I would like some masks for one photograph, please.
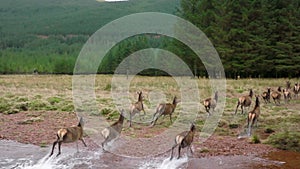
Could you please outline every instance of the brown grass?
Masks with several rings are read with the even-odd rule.
[[[61,108],[67,104],[70,106],[72,105],[72,76],[66,75],[0,75],[0,94],[1,98],[0,103],[8,103],[10,109],[18,109],[17,105],[24,103],[31,105],[34,101],[40,103],[47,107],[37,108],[33,111],[43,111],[41,110],[51,111],[51,108],[63,112]],[[245,129],[246,121],[246,115],[240,115],[240,109],[235,117],[233,114],[236,106],[238,96],[247,94],[250,88],[254,90],[254,94],[261,94],[268,87],[275,89],[279,86],[285,86],[286,79],[248,79],[232,80],[230,79],[226,81],[226,104],[219,126],[215,133],[219,135],[227,135],[236,136]],[[174,96],[181,97],[180,89],[173,77],[151,77],[135,76],[130,83],[128,96],[131,102],[135,102],[137,99],[136,91],[143,91],[145,101],[144,102],[147,114],[145,120],[151,120],[156,104],[160,102],[170,102]],[[268,128],[274,130],[275,133],[284,131],[299,132],[300,128],[299,118],[300,114],[299,108],[300,100],[292,100],[287,105],[282,101],[281,106],[276,106],[273,102],[266,105],[261,98],[261,116],[258,123],[258,127],[254,132],[260,137],[262,142],[269,137],[263,132]],[[100,110],[107,109],[114,113],[108,114],[106,118],[111,122],[117,120],[117,109],[111,96],[111,90],[116,88],[112,83],[113,75],[96,75],[95,84],[96,103]],[[150,133],[143,133],[143,129],[148,127],[148,123],[138,124],[134,125],[133,129],[128,129],[125,121],[124,134],[134,137],[147,137],[152,137],[152,133],[158,133],[170,125],[169,117],[159,119],[157,128],[146,130]],[[210,87],[209,79],[192,79],[189,77],[183,77],[183,81],[195,80],[198,85],[200,100],[213,96]],[[201,101],[200,104],[200,112],[198,112],[197,128],[201,129],[207,116]],[[197,112],[181,112],[182,108],[180,103],[174,114],[173,118],[190,113],[197,113]],[[52,98],[60,98],[62,103],[56,103],[55,101],[49,102]],[[297,79],[290,79],[293,84]],[[252,105],[247,111],[251,110],[254,104]],[[237,128],[230,128],[236,124]],[[19,110],[20,114],[25,110]],[[161,95],[161,99],[156,97]],[[134,118],[138,121],[139,117]],[[29,111],[32,111],[29,105]],[[72,110],[69,108],[67,111]]]

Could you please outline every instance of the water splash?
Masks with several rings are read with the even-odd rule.
[[[49,158],[48,155],[40,159],[35,165],[30,159],[29,161],[19,165],[17,168],[18,169],[49,169],[57,169],[59,168],[64,169],[68,167],[61,164],[57,163],[59,162],[61,158],[55,158],[54,156]]]
[[[13,168],[17,169],[66,169],[75,168],[76,166],[80,166],[84,168],[92,168],[93,166],[92,160],[98,158],[103,154],[98,152],[100,151],[96,151],[94,152],[84,152],[83,154],[77,153],[66,153],[61,155],[57,157],[55,155],[50,157],[49,158],[48,154],[38,161],[39,162],[34,163],[32,160],[28,159],[20,160],[20,159],[17,161],[21,161]]]
[[[166,158],[162,161],[158,159],[151,160],[144,163],[138,168],[141,169],[183,169],[182,166],[184,164],[188,162],[188,157],[186,156],[183,157],[179,159],[176,159],[170,160],[170,157]]]

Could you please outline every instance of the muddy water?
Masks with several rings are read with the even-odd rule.
[[[23,144],[12,141],[0,140],[0,168],[3,169],[76,169],[112,169],[110,168],[119,169],[175,169],[197,169],[201,168],[205,169],[218,168],[230,169],[245,168],[265,168],[269,169],[278,168],[283,168],[287,169],[292,168],[299,168],[300,153],[294,153],[282,151],[272,153],[265,157],[261,158],[253,156],[221,156],[202,158],[189,158],[185,155],[179,159],[169,160],[169,154],[164,154],[158,157],[140,158],[121,157],[110,153],[103,153],[101,149],[90,150],[81,148],[79,153],[75,148],[70,147],[72,146],[62,148],[63,153],[58,157],[48,157],[50,149],[50,147],[45,148],[41,148],[37,146],[27,144]]]

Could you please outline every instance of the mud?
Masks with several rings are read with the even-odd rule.
[[[114,149],[113,153],[107,152],[103,152],[100,144],[103,138],[99,138],[96,142],[86,134],[85,139],[88,147],[84,147],[79,141],[79,153],[76,149],[76,143],[62,144],[62,156],[48,158],[52,144],[55,139],[56,132],[60,127],[69,126],[77,123],[75,115],[56,112],[24,112],[16,114],[8,115],[0,114],[0,120],[1,124],[0,133],[0,169],[12,168],[19,169],[32,169],[43,168],[47,169],[82,168],[93,168],[106,169],[110,168],[121,169],[130,169],[134,168],[141,169],[154,169],[158,168],[162,169],[173,168],[197,169],[202,168],[226,168],[230,169],[241,168],[261,168],[272,169],[276,168],[293,169],[299,168],[300,164],[300,153],[281,151],[264,144],[250,144],[247,138],[239,139],[237,137],[221,136],[212,136],[202,143],[196,134],[192,148],[193,154],[188,153],[186,148],[182,150],[182,158],[169,161],[170,151],[173,143],[167,144],[163,138],[156,138],[161,147],[155,147],[151,144],[147,144],[143,139],[133,139],[130,141],[126,141],[127,136],[123,135],[116,142],[111,145]],[[149,135],[153,130],[145,130],[140,127],[140,137]],[[42,117],[42,120],[25,122],[33,117]],[[65,120],[71,116],[73,120]],[[175,157],[177,157],[177,151],[175,151]],[[54,153],[58,153],[56,148]],[[57,124],[58,120],[60,125]]]

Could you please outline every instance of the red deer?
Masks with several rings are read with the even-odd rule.
[[[255,122],[257,126],[257,122],[260,115],[260,104],[259,97],[257,94],[256,97],[255,105],[253,109],[253,110],[248,113],[248,119],[247,117],[248,126],[247,124],[248,128],[248,134],[250,137],[251,133],[251,130]]]
[[[175,96],[171,105],[171,103],[162,103],[157,106],[156,111],[153,116],[152,123],[151,121],[151,126],[154,126],[159,117],[163,115],[166,116],[164,115],[169,115],[171,123],[172,123],[172,115],[175,110],[175,109],[177,105],[180,101],[176,96]]]
[[[142,92],[137,92],[138,96],[138,101],[135,103],[131,105],[130,110],[130,125],[129,125],[131,128],[132,124],[132,118],[136,113],[140,113],[140,111],[143,111],[145,116],[145,114],[146,114],[144,109],[143,102],[143,97]]]
[[[277,103],[280,104],[281,94],[281,87],[278,87],[277,91],[273,91],[271,94],[271,95],[273,99],[275,104],[277,105]]]
[[[61,153],[61,144],[64,143],[68,143],[75,142],[76,140],[77,146],[77,152],[78,150],[78,139],[79,141],[80,139],[86,148],[86,145],[83,138],[83,126],[84,124],[83,119],[84,118],[80,117],[79,122],[77,126],[73,126],[66,128],[59,129],[57,133],[57,140],[53,143],[52,150],[50,156],[52,156],[55,146],[58,142],[58,147],[59,151],[57,155],[58,157]]]
[[[285,102],[286,103],[288,103],[290,101],[292,97],[291,98],[291,93],[289,89],[283,89],[283,94]]]
[[[239,97],[235,112],[236,115],[237,111],[237,110],[239,106],[241,106],[242,114],[244,113],[244,107],[250,107],[250,106],[252,102],[253,92],[251,88],[249,94],[249,95]]]
[[[173,158],[173,151],[176,146],[178,146],[178,155],[177,159],[181,158],[180,157],[180,153],[182,148],[188,147],[191,153],[193,154],[193,152],[191,148],[191,144],[193,141],[194,136],[196,131],[196,128],[194,124],[192,122],[192,124],[189,131],[185,131],[179,134],[175,137],[175,143],[172,147],[171,155],[170,160],[174,159]]]
[[[293,86],[294,97],[297,98],[298,98],[298,96],[300,89],[300,85],[297,83],[296,82],[294,88]]]
[[[105,152],[104,146],[109,142],[117,138],[121,133],[123,127],[124,117],[124,110],[121,110],[121,111],[118,121],[117,121],[104,129],[103,129],[101,133],[105,140],[102,143],[102,148]]]
[[[286,81],[286,89],[291,89],[291,82],[290,81]]]
[[[217,92],[216,90],[215,95],[213,99],[212,98],[208,98],[203,101],[203,103],[205,107],[205,109],[209,116],[210,114],[211,116],[210,109],[212,109],[214,111],[217,104],[218,98],[218,90]]]
[[[269,86],[267,89],[267,92],[263,92],[262,97],[267,105],[267,103],[270,103],[270,99],[271,95],[270,97],[271,93],[271,89]]]

